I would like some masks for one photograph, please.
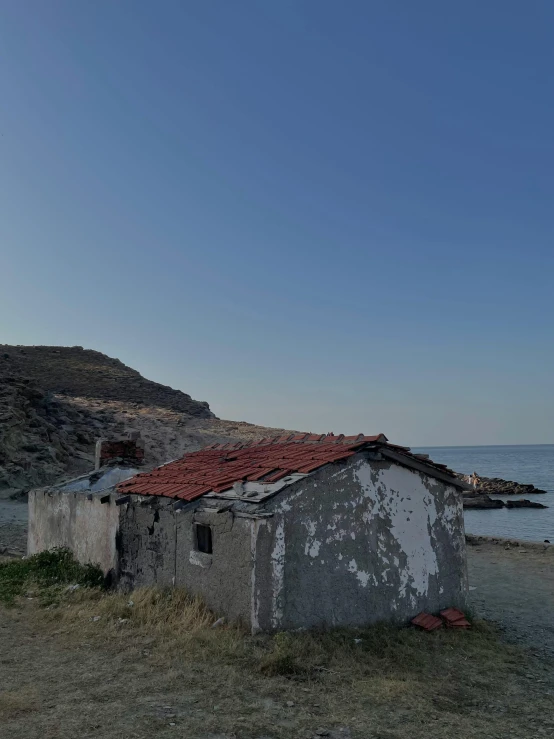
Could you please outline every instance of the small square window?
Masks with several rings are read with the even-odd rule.
[[[196,547],[197,551],[202,552],[207,554],[211,554],[213,550],[212,547],[212,534],[211,527],[206,525],[196,524],[195,527]]]

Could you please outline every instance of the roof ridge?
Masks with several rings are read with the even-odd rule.
[[[210,451],[208,450],[230,451],[234,449],[239,449],[291,443],[300,444],[308,443],[311,444],[318,444],[326,442],[333,443],[382,442],[388,442],[387,437],[382,433],[372,436],[368,436],[361,433],[356,435],[346,436],[343,434],[336,435],[331,432],[326,434],[316,434],[306,433],[283,435],[279,435],[248,441],[235,443],[231,442],[217,442],[196,451]],[[188,452],[185,454],[191,454],[197,452]],[[396,447],[406,449],[406,447]]]

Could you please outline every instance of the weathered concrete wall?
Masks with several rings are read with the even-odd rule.
[[[433,611],[453,605],[466,606],[467,588],[462,502],[456,489],[425,475],[389,462],[370,462],[359,455],[345,465],[329,466],[291,487],[266,507],[276,515],[260,524],[256,537],[256,562],[253,593],[253,628],[269,630],[326,625],[362,625],[381,620],[405,621],[423,609]]]
[[[117,577],[118,561],[116,542],[120,511],[113,499],[108,503],[101,504],[98,495],[89,500],[83,493],[73,493],[37,490],[29,493],[28,553],[32,554],[55,547],[69,547],[80,562],[98,564],[106,575],[110,573],[112,577]]]
[[[209,512],[183,513],[178,519],[177,542],[178,553],[176,582],[192,593],[202,595],[208,606],[216,612],[225,614],[228,619],[250,625],[251,611],[251,579],[252,569],[251,532],[252,520],[238,517],[229,511],[221,513]],[[193,525],[197,523],[209,525],[212,530],[213,553],[210,555],[195,551]]]
[[[230,512],[219,513],[190,510],[176,512],[170,507],[130,504],[122,517],[119,541],[121,556],[121,586],[127,588],[154,585],[184,587],[189,593],[201,595],[209,607],[231,619],[250,625],[252,556],[251,545],[251,519],[237,518]],[[194,528],[195,523],[210,525],[212,532],[212,555],[196,551]]]
[[[125,509],[121,519],[118,540],[118,548],[120,556],[120,583],[123,588],[128,589],[146,586],[157,585],[161,587],[175,585],[175,572],[176,552],[175,515],[170,502],[161,501],[153,506],[143,506],[136,502],[121,506]]]

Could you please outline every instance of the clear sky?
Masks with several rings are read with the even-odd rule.
[[[385,433],[395,442],[419,445],[554,442],[554,89],[554,5],[551,1],[335,0],[59,1],[1,0],[0,13],[0,342],[81,345],[114,355],[149,377],[208,401],[217,416],[313,431]]]

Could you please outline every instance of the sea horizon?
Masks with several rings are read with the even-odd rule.
[[[490,444],[468,445],[413,445],[409,445],[411,449],[457,449],[490,448],[537,447],[554,446],[554,441],[549,443],[525,444]]]

